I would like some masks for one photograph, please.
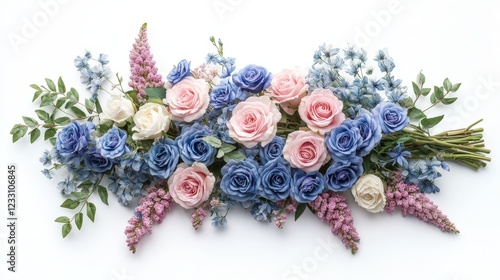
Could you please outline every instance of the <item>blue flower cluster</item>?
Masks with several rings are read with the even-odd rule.
[[[83,56],[79,56],[74,60],[74,64],[77,69],[80,73],[80,77],[81,81],[86,87],[92,95],[92,100],[97,100],[98,92],[107,78],[107,71],[106,66],[109,62],[107,55],[103,54],[99,55],[98,59],[93,59],[92,54],[87,50]],[[91,61],[95,62],[92,66],[90,63]]]
[[[446,171],[450,170],[449,165],[443,160],[435,157],[431,159],[417,160],[411,161],[407,167],[407,169],[403,171],[403,175],[406,176],[405,182],[409,184],[414,184],[418,186],[421,192],[426,193],[435,193],[440,191],[439,187],[434,184],[434,180],[442,176],[442,174],[438,171],[438,167]]]

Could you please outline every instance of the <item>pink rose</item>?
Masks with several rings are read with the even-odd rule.
[[[318,171],[322,165],[329,161],[330,157],[326,149],[324,137],[317,134],[311,131],[296,131],[289,134],[286,141],[283,151],[283,155],[293,168],[298,168],[308,173],[311,172]]]
[[[270,93],[272,98],[277,101],[286,113],[291,115],[295,113],[296,110],[299,105],[302,98],[307,94],[308,86],[305,82],[305,78],[303,74],[296,70],[284,70],[276,75],[274,75],[271,83],[271,87],[268,89]]]
[[[317,88],[310,95],[303,98],[300,103],[298,111],[301,118],[312,131],[320,133],[322,135],[330,131],[334,128],[339,126],[345,120],[345,116],[342,111],[343,107],[343,103],[335,96],[331,90],[327,89],[321,89]]]
[[[202,79],[196,79],[190,76],[184,78],[170,89],[167,90],[166,97],[163,102],[167,104],[173,120],[187,122],[191,122],[201,117],[206,111],[209,104],[209,85]]]
[[[249,149],[260,143],[264,146],[271,142],[275,136],[277,131],[277,124],[281,118],[281,114],[273,101],[268,96],[251,96],[246,100],[237,104],[232,112],[232,116],[226,124],[229,130],[229,136]]]
[[[169,179],[168,182],[169,190],[172,197],[175,202],[184,208],[188,209],[196,207],[207,200],[213,189],[215,182],[215,177],[204,164],[195,162],[192,166],[182,163],[178,165],[176,170]]]

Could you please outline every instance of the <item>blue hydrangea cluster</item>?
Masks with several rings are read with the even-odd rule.
[[[95,100],[97,99],[98,93],[104,83],[107,79],[107,71],[106,67],[109,62],[106,54],[100,54],[97,59],[92,59],[92,54],[87,50],[83,56],[79,56],[74,60],[74,64],[77,69],[80,73],[80,77],[81,81],[86,87],[92,95],[92,99]]]
[[[406,176],[405,182],[408,184],[414,184],[418,186],[421,192],[426,193],[435,193],[440,191],[439,187],[434,184],[434,180],[442,176],[438,169],[442,169],[449,172],[450,168],[449,165],[442,159],[435,158],[430,159],[416,160],[410,161],[407,167],[403,172],[403,175]]]

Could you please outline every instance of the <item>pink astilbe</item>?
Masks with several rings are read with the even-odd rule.
[[[146,95],[144,88],[154,88],[163,87],[164,83],[160,74],[158,74],[158,70],[155,65],[155,62],[151,53],[147,37],[147,25],[145,22],[141,28],[138,37],[135,42],[129,56],[130,61],[131,75],[129,83],[129,86],[138,91],[138,99],[143,101]]]
[[[414,216],[421,220],[429,223],[439,228],[444,232],[459,233],[452,222],[447,218],[430,199],[420,192],[418,187],[413,184],[408,184],[404,183],[401,172],[398,172],[393,175],[392,180],[388,185],[386,189],[386,194],[387,202],[384,210],[389,213],[394,212],[397,206],[401,206],[402,214],[403,216],[410,215]]]
[[[152,234],[153,221],[159,224],[163,221],[165,216],[171,209],[173,200],[170,193],[161,188],[152,187],[148,189],[148,196],[141,199],[138,206],[135,209],[135,215],[128,221],[129,225],[126,227],[125,232],[127,238],[126,242],[130,250],[135,254],[137,245],[146,233]]]
[[[196,231],[199,227],[201,227],[205,218],[207,214],[204,208],[201,207],[201,208],[196,209],[192,214],[192,225]]]
[[[356,253],[358,249],[357,243],[360,239],[356,230],[353,224],[353,218],[346,202],[346,198],[343,194],[330,191],[318,195],[317,199],[310,203],[309,205],[321,221],[329,224],[331,228],[332,233],[341,239],[344,245],[348,248],[350,248],[352,254]]]

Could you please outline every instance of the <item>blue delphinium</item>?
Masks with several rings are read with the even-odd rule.
[[[184,78],[191,75],[190,70],[190,64],[191,63],[184,59],[178,63],[176,67],[171,70],[167,76],[167,79],[170,83],[175,84],[179,82]]]
[[[47,150],[45,150],[40,158],[41,159],[39,159],[43,166],[50,166],[52,163],[52,158],[49,151]]]
[[[175,141],[171,139],[166,138],[159,141],[159,142],[152,146],[148,153],[144,156],[146,164],[149,166],[150,173],[156,180],[160,180],[169,178],[172,174],[177,166],[178,161],[180,152],[178,147]]]
[[[57,188],[62,192],[67,195],[72,193],[76,191],[76,184],[72,181],[70,177],[66,177],[64,181],[59,182]]]
[[[391,160],[391,164],[395,166],[398,165],[401,167],[406,168],[408,167],[408,161],[406,158],[410,156],[412,154],[408,151],[404,150],[404,146],[400,144],[399,144],[394,147],[393,151],[388,153]]]
[[[313,201],[317,198],[319,194],[323,192],[324,188],[324,180],[323,176],[320,172],[316,172],[306,173],[299,169],[294,171],[292,186],[291,184],[290,196],[296,201],[300,203],[308,203]]]
[[[330,154],[330,156],[336,160],[348,160],[356,156],[356,152],[362,143],[363,140],[360,134],[360,131],[353,120],[347,119],[338,127],[331,130],[326,136],[325,140],[326,146]]]
[[[255,198],[260,184],[260,178],[258,172],[258,164],[253,160],[248,159],[238,162],[231,160],[221,169],[222,179],[220,185],[221,190],[232,199],[238,202],[244,202],[249,201]]]
[[[442,175],[438,170],[438,168],[448,171],[450,170],[449,165],[441,159],[435,157],[431,159],[415,160],[410,162],[403,172],[406,177],[405,182],[417,185],[422,193],[435,193],[440,191],[439,187],[434,184],[434,180],[442,176]]]
[[[108,73],[107,69],[105,67],[109,62],[106,54],[100,54],[98,60],[92,59],[92,54],[87,51],[83,57],[78,56],[74,61],[75,66],[80,73],[80,78],[81,82],[85,85],[92,95],[93,100],[97,99],[98,92],[101,88],[103,83],[106,81]],[[89,63],[90,59],[96,62],[96,64],[92,66]]]
[[[49,179],[52,179],[54,175],[54,172],[52,170],[46,169],[44,169],[41,171],[44,176]]]
[[[259,195],[274,202],[286,199],[289,195],[291,185],[292,181],[290,164],[285,160],[281,156],[277,158],[268,162],[263,166],[259,167],[260,184],[258,188]]]
[[[126,132],[116,127],[111,129],[105,134],[101,138],[98,142],[97,146],[102,156],[107,158],[114,159],[121,157],[122,155],[130,152],[130,149],[127,147],[126,142],[128,136]]]
[[[214,161],[217,150],[209,144],[203,140],[204,137],[213,135],[208,127],[199,124],[195,124],[191,126],[187,126],[182,129],[182,132],[175,140],[178,146],[181,158],[186,163],[190,165],[195,162],[199,162],[205,164],[203,165],[210,166]]]
[[[326,186],[331,190],[337,192],[342,192],[347,190],[351,188],[357,180],[363,173],[362,158],[358,157],[354,157],[347,161],[338,160],[333,163],[327,170],[324,177],[325,177]]]
[[[272,211],[276,209],[275,205],[266,201],[260,200],[256,200],[252,205],[250,211],[251,215],[253,216],[255,220],[260,221],[271,222],[271,217]]]
[[[265,165],[266,163],[275,159],[281,156],[285,143],[285,139],[279,136],[275,136],[271,142],[265,146],[260,148],[259,153],[260,158],[260,162]]]

